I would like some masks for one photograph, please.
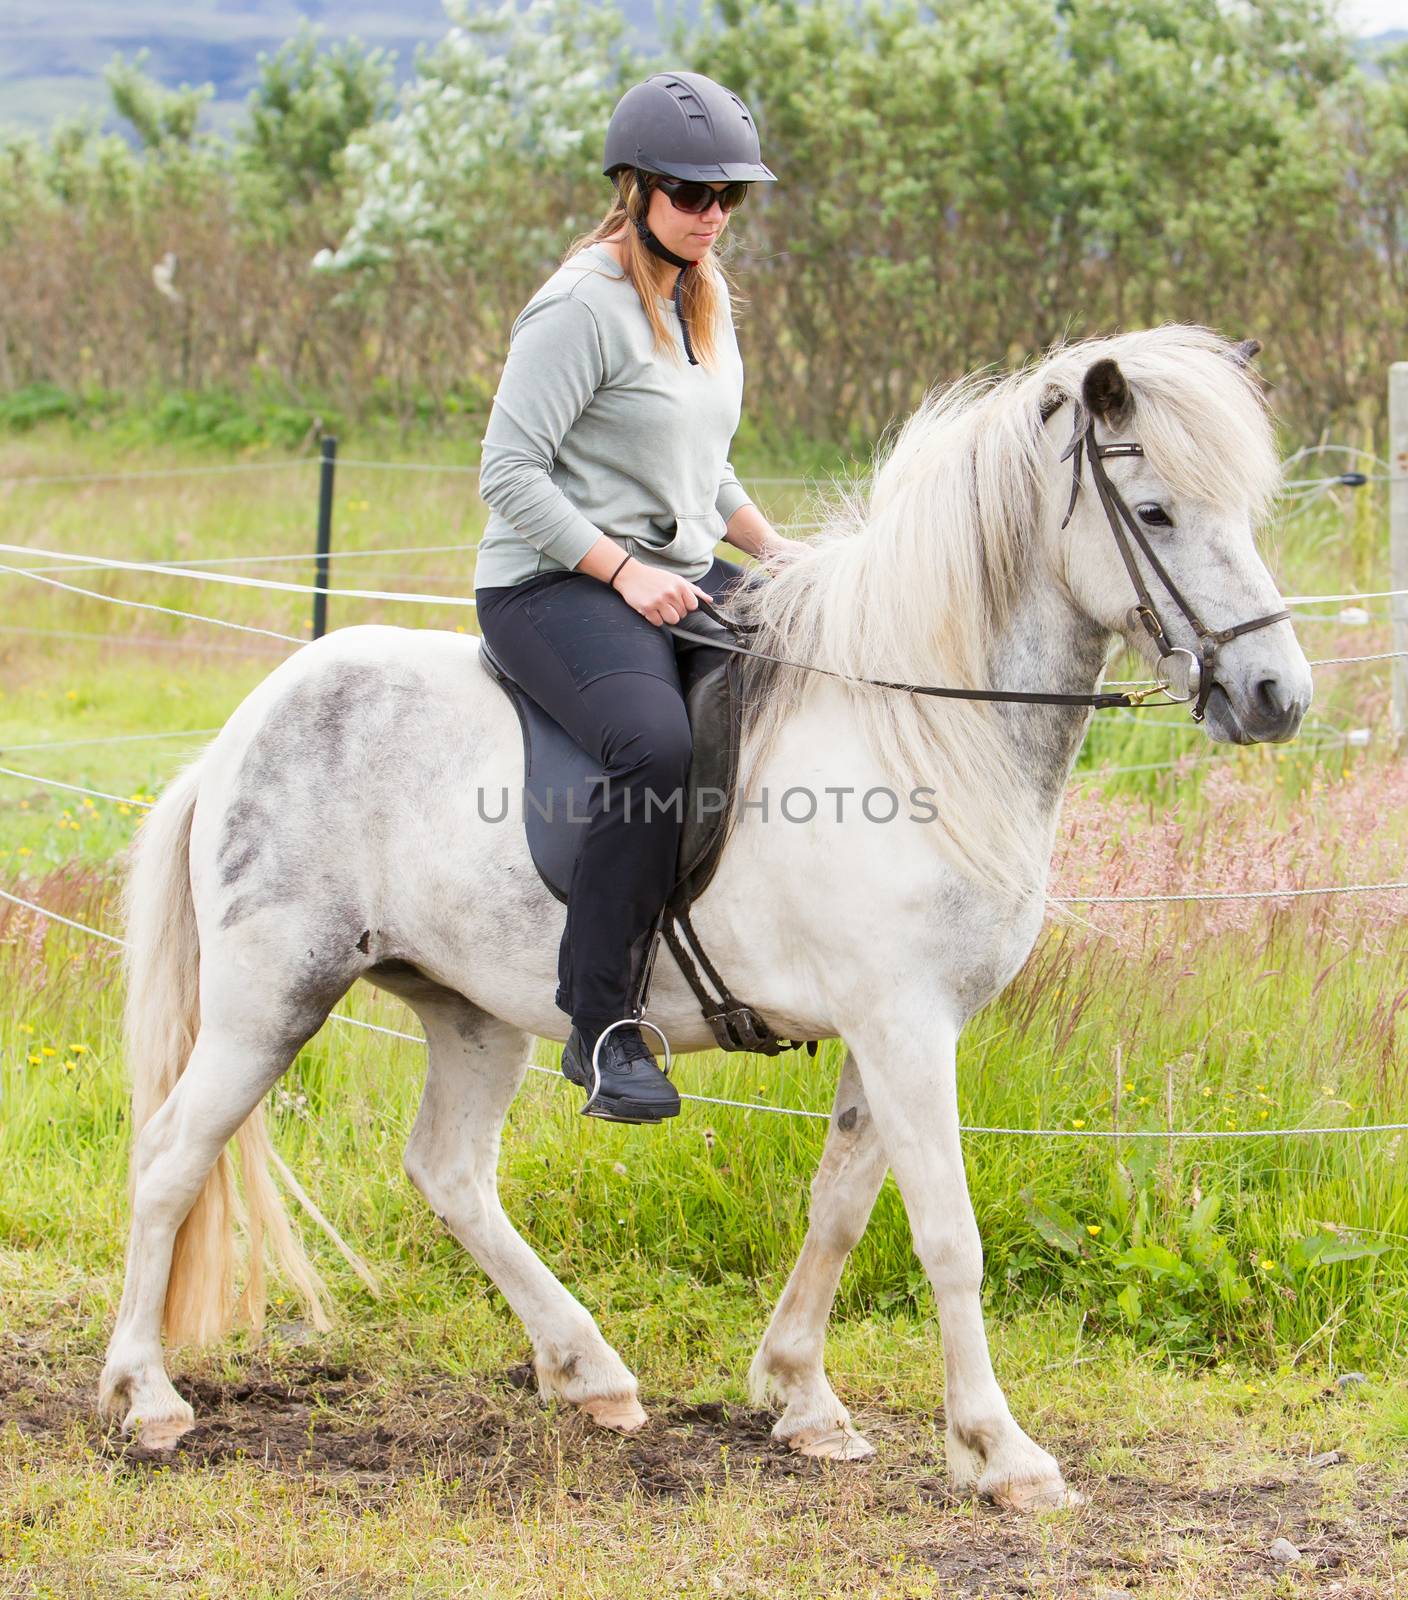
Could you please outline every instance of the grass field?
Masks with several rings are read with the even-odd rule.
[[[125,1205],[124,1099],[116,949],[12,907],[0,911],[0,1396],[0,1595],[1050,1595],[1397,1594],[1408,1578],[1408,1387],[1403,1378],[1408,1259],[1408,1140],[1393,1134],[1180,1142],[1135,1137],[1173,1127],[1210,1133],[1408,1120],[1403,1010],[1408,998],[1408,894],[1097,909],[1053,926],[1018,982],[968,1029],[961,1056],[962,1114],[971,1125],[1124,1132],[1122,1141],[970,1135],[968,1169],[987,1255],[986,1301],[999,1372],[1020,1420],[1058,1456],[1088,1505],[1035,1519],[1002,1516],[944,1487],[938,1330],[892,1183],[844,1279],[828,1360],[834,1383],[881,1454],[871,1463],[832,1467],[779,1454],[741,1378],[800,1241],[821,1124],[703,1106],[654,1131],[583,1125],[573,1092],[549,1076],[530,1077],[504,1138],[507,1208],[639,1374],[653,1425],[633,1441],[595,1434],[533,1396],[522,1329],[400,1175],[399,1156],[419,1092],[419,1046],[330,1024],[302,1053],[273,1099],[278,1148],[384,1281],[377,1302],[314,1240],[343,1321],[320,1337],[284,1302],[265,1341],[176,1354],[171,1368],[201,1421],[173,1460],[143,1454],[96,1424],[92,1396],[120,1284]],[[116,933],[116,864],[146,801],[290,647],[277,640],[122,606],[0,573],[0,766],[125,797],[109,802],[0,776],[0,887]],[[1103,720],[1093,734],[1060,831],[1057,892],[1132,894],[1403,879],[1408,773],[1387,751],[1387,675],[1377,667],[1324,670],[1304,737],[1287,750],[1216,753],[1176,714]],[[137,559],[196,560],[310,548],[317,473],[303,466],[261,473],[0,487],[5,542]],[[346,468],[339,473],[337,549],[471,545],[482,518],[472,477]],[[1276,561],[1288,592],[1384,587],[1382,503],[1315,504],[1281,531]],[[839,1057],[832,1044],[817,1059],[695,1055],[678,1072],[692,1093],[826,1109]],[[302,638],[306,599],[146,575],[87,572],[62,581]],[[131,451],[57,427],[0,442],[0,476],[214,465],[196,449]],[[464,595],[472,591],[472,550],[345,560],[335,583]],[[1374,616],[1303,625],[1312,658],[1388,649],[1387,626]],[[333,620],[473,628],[472,610],[333,600]],[[343,1003],[348,1014],[414,1032],[409,1011],[366,989]],[[808,517],[804,490],[774,484],[759,492],[777,523]],[[761,457],[735,461],[745,482],[789,471]],[[300,563],[228,568],[309,582]],[[1282,1568],[1269,1552],[1281,1535],[1303,1554]],[[374,440],[343,444],[349,457],[385,454]]]

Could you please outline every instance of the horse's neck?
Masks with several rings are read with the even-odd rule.
[[[1093,692],[1107,657],[1108,637],[1098,627],[1078,615],[1053,587],[1041,584],[1028,590],[1015,606],[989,657],[989,681],[994,687],[1020,691],[1085,694]],[[1042,808],[1053,820],[1089,724],[1090,714],[1085,708],[1004,706],[998,708],[1018,756],[1020,767],[1032,783]]]

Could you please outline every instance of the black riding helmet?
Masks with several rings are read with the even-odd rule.
[[[751,115],[739,96],[701,73],[659,72],[627,91],[613,111],[606,134],[603,171],[614,180],[622,168],[635,168],[647,196],[650,173],[683,180],[709,182],[775,182],[776,176],[761,160],[759,138]],[[683,272],[693,263],[671,251],[657,238],[643,217],[632,220],[639,236],[651,252],[681,269],[673,291],[689,362],[696,365],[682,306]]]

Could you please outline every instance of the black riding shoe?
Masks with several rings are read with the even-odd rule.
[[[595,1095],[591,1093],[594,1081],[591,1051],[578,1028],[574,1025],[563,1052],[562,1069],[568,1080],[588,1091],[588,1102],[582,1114],[631,1124],[654,1123],[678,1115],[681,1105],[680,1096],[646,1047],[637,1026],[616,1028],[602,1036],[596,1062],[600,1080]]]

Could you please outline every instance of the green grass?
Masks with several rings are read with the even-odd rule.
[[[125,1207],[125,1101],[116,952],[14,911],[0,911],[0,1318],[19,1355],[11,1413],[47,1394],[73,1408],[0,1446],[0,1554],[20,1555],[36,1585],[16,1593],[137,1592],[295,1594],[484,1592],[685,1592],[710,1562],[742,1593],[951,1593],[956,1580],[935,1553],[971,1546],[969,1512],[925,1502],[943,1374],[931,1304],[891,1182],[842,1284],[831,1359],[838,1386],[897,1452],[896,1475],[853,1490],[839,1474],[793,1490],[713,1466],[671,1507],[612,1487],[627,1458],[512,1411],[510,1434],[539,1464],[512,1504],[425,1474],[354,1492],[240,1463],[160,1478],[132,1476],[83,1420],[120,1283]],[[965,1153],[987,1257],[986,1300],[1000,1367],[1020,1416],[1109,1502],[1111,1482],[1252,1481],[1272,1457],[1353,1443],[1350,1499],[1388,1472],[1408,1428],[1401,1372],[1408,1277],[1408,1140],[1391,1136],[1222,1142],[1043,1140],[971,1135]],[[1401,1009],[1408,982],[1401,919],[1369,902],[1262,909],[1210,936],[1198,910],[1054,927],[1020,980],[964,1034],[960,1068],[964,1120],[995,1126],[1110,1129],[1128,1132],[1401,1120],[1407,1104]],[[532,1076],[509,1119],[501,1175],[509,1212],[636,1367],[651,1404],[743,1403],[742,1372],[801,1240],[820,1123],[703,1106],[650,1133],[584,1122],[560,1079]],[[0,577],[12,597],[0,636],[0,764],[132,797],[116,805],[0,777],[0,885],[115,931],[115,863],[151,797],[200,740],[84,745],[106,735],[216,728],[280,657],[283,645]],[[273,1099],[278,1147],[385,1283],[376,1303],[309,1232],[344,1322],[312,1347],[287,1300],[262,1356],[243,1339],[176,1370],[228,1378],[262,1361],[347,1360],[369,1376],[368,1407],[411,1405],[428,1373],[489,1392],[526,1352],[521,1330],[400,1174],[423,1067],[419,1046],[330,1024],[302,1053]],[[1182,775],[1152,769],[1107,776],[1127,860],[1172,837],[1205,883],[1223,851],[1253,851],[1260,833],[1314,825],[1328,803],[1386,782],[1383,676],[1355,670],[1320,680],[1318,739],[1368,725],[1377,743],[1219,755],[1175,715],[1098,721],[1083,767],[1154,767],[1183,752],[1214,758]],[[0,490],[8,542],[164,560],[311,548],[314,470]],[[472,478],[347,470],[339,478],[337,548],[472,543],[481,521]],[[825,1110],[839,1059],[831,1044],[817,1058],[687,1057],[678,1072],[687,1091]],[[1288,588],[1380,586],[1366,501],[1296,522],[1280,559]],[[0,475],[206,463],[190,446],[135,447],[51,421],[0,445]],[[305,600],[155,577],[84,574],[75,583],[302,636]],[[1135,1521],[1097,1536],[1147,1555],[1146,1593],[1193,1594],[1204,1570],[1261,1593],[1230,1550]],[[340,582],[469,593],[472,551],[348,562]],[[333,619],[473,628],[461,610],[333,601]],[[1091,1527],[1055,1518],[1025,1570],[1066,1576]],[[1317,1396],[1349,1366],[1372,1379],[1337,1433]],[[390,1027],[415,1029],[409,1011],[362,988],[342,1008]],[[1376,1524],[1360,1566],[1365,1583],[1393,1584],[1392,1539]],[[1378,629],[1321,628],[1335,654],[1385,647]],[[1234,813],[1211,773],[1238,773],[1254,798]],[[781,487],[763,496],[776,521],[801,513],[802,495]],[[743,457],[739,474],[786,475],[787,464]],[[346,455],[382,455],[385,439],[344,442]],[[1408,818],[1377,818],[1385,850]]]

